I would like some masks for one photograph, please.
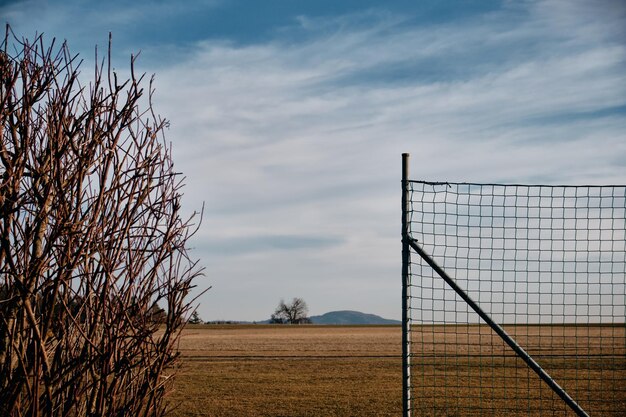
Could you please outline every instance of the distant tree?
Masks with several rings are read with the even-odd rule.
[[[166,412],[165,392],[171,385],[179,338],[192,305],[188,297],[193,281],[201,272],[187,251],[187,242],[198,226],[181,214],[182,179],[173,167],[170,147],[162,134],[168,122],[155,114],[152,105],[153,84],[134,72],[134,58],[130,58],[130,78],[124,81],[113,69],[109,58],[96,58],[95,71],[79,73],[80,62],[65,46],[46,45],[41,35],[31,42],[13,35],[8,26],[4,40],[0,39],[0,417],[86,416],[163,416]],[[80,82],[92,76],[89,85]],[[166,306],[167,314],[158,305]]]
[[[193,324],[202,324],[203,322],[203,321],[200,317],[197,311],[193,311],[193,312],[189,320],[188,319],[188,323]]]
[[[148,317],[151,322],[157,324],[164,324],[167,318],[167,314],[165,310],[159,306],[155,301],[148,311]]]
[[[270,323],[277,324],[305,324],[310,323],[310,319],[308,317],[308,307],[305,301],[301,298],[296,297],[292,299],[291,303],[285,303],[283,299],[280,301],[278,306],[275,311],[271,316]]]

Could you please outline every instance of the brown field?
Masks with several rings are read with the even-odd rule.
[[[172,404],[180,404],[171,416],[274,416],[397,416],[401,414],[401,335],[399,327],[280,326],[190,326],[185,330],[180,346],[184,361],[175,382],[175,391],[171,399]]]
[[[183,335],[180,346],[183,359],[169,400],[174,409],[170,416],[401,416],[401,334],[399,326],[310,326],[224,325],[220,326],[188,326]],[[495,416],[532,415],[573,416],[520,360],[511,356],[484,326],[424,326],[414,328],[413,349],[422,353],[413,357],[414,415],[443,416],[490,415]],[[626,415],[626,352],[624,327],[595,327],[591,329],[562,326],[518,326],[506,329],[528,348],[557,380],[577,395],[581,404],[594,410],[590,415]],[[580,331],[586,332],[586,357],[577,361],[572,358],[571,344],[572,337],[581,337]],[[607,359],[604,352],[618,353]]]
[[[422,353],[412,358],[413,389],[415,416],[571,416],[575,415],[553,391],[496,335],[487,326],[471,325],[448,325],[444,326],[416,326],[412,332],[413,351]],[[626,330],[623,324],[614,326],[536,325],[504,326],[506,330],[542,367],[591,416],[626,416]]]

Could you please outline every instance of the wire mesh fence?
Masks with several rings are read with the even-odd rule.
[[[535,361],[554,383],[559,385],[589,416],[622,416],[626,410],[626,186],[543,186],[452,183],[437,183],[406,180],[406,224],[408,239],[415,243],[451,277],[459,288],[470,298]],[[406,343],[409,414],[423,416],[510,415],[579,415],[543,380],[528,365],[442,278],[422,256],[412,252],[407,265],[406,292],[406,316],[408,333]]]

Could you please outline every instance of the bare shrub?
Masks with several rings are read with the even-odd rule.
[[[121,82],[111,68],[110,47],[107,59],[97,60],[93,79],[87,87],[80,84],[77,57],[70,55],[66,44],[45,46],[41,35],[32,42],[16,38],[8,27],[0,52],[0,416],[152,416],[165,414],[164,396],[177,354],[175,346],[190,310],[189,290],[201,271],[189,257],[185,245],[196,229],[193,218],[183,219],[180,213],[182,178],[173,168],[170,148],[162,138],[167,122],[152,111],[152,79],[146,94],[144,76],[136,76],[132,57],[129,80]]]

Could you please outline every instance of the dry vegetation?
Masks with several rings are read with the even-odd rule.
[[[81,71],[79,58],[54,40],[48,44],[41,35],[30,41],[14,34],[7,24],[4,38],[0,38],[0,417],[87,416],[161,416],[165,411],[163,398],[169,383],[163,372],[175,364],[175,345],[194,300],[187,296],[201,270],[187,253],[187,242],[198,226],[181,215],[183,179],[173,167],[170,148],[163,135],[168,123],[156,115],[152,106],[153,83],[134,71],[135,57],[130,60],[130,78],[126,80],[112,69],[110,45],[105,59],[95,57],[95,69]],[[163,331],[156,338],[161,323]]]
[[[171,404],[179,404],[171,416],[396,416],[401,414],[401,388],[400,327],[364,327],[306,326],[196,326],[187,328],[181,340],[183,364],[175,383],[176,390],[171,398]]]
[[[413,359],[413,395],[421,400],[415,402],[416,414],[422,416],[460,415],[526,416],[553,415],[557,416],[574,415],[556,395],[486,326],[467,325],[449,326],[417,326],[413,333],[413,351],[424,353]],[[626,412],[626,334],[624,324],[612,326],[545,325],[541,326],[506,326],[506,330],[591,416],[623,416]]]
[[[401,335],[399,327],[287,326],[188,326],[181,340],[182,363],[169,404],[176,406],[171,416],[401,416]],[[572,415],[538,378],[527,370],[519,360],[510,356],[483,326],[425,326],[414,331],[414,350],[425,348],[422,355],[413,357],[414,415],[447,416],[485,415],[500,416],[527,415]],[[542,355],[539,359],[553,375],[580,398],[581,404],[594,410],[591,415],[621,415],[626,408],[624,327],[598,327],[590,329],[554,326],[531,327],[519,326],[506,329],[537,354]],[[611,358],[591,356],[581,361],[549,355],[571,354],[572,337],[586,335],[592,355],[606,350],[608,341],[616,345],[609,349],[619,355]],[[610,378],[600,390],[600,376]],[[540,351],[540,346],[551,346],[552,352]],[[530,388],[531,400],[527,399]]]
[[[400,327],[338,327],[308,326],[200,326],[188,327],[181,340],[183,363],[176,381],[171,403],[180,405],[171,415],[176,416],[394,416],[401,414],[400,345]]]

